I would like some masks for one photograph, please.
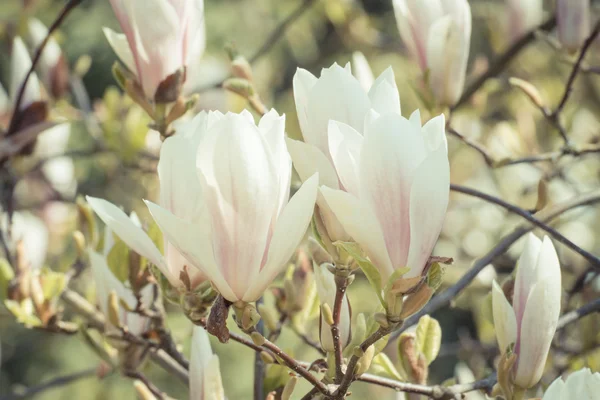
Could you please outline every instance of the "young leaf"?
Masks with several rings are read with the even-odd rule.
[[[375,290],[382,305],[385,305],[382,295],[382,291],[383,287],[382,282],[382,278],[377,268],[366,258],[362,256],[362,251],[357,243],[337,241],[334,245],[349,254],[358,264],[369,281],[371,285]]]
[[[416,340],[417,350],[424,355],[429,365],[436,358],[440,350],[442,334],[441,328],[437,320],[434,319],[426,315],[421,317],[417,326],[416,333]]]
[[[402,375],[394,365],[393,363],[385,353],[378,353],[373,359],[371,366],[371,370],[377,375],[381,375],[385,376],[401,381],[407,381],[406,377]]]

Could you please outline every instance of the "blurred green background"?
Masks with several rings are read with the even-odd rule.
[[[141,198],[156,198],[157,177],[136,163],[139,150],[156,151],[147,135],[147,117],[116,89],[110,67],[117,60],[100,29],[105,26],[120,30],[107,0],[85,0],[67,19],[56,36],[73,70],[89,56],[91,63],[82,80],[89,97],[94,123],[90,124],[85,108],[70,94],[54,103],[53,117],[72,120],[68,149],[88,149],[100,140],[114,151],[73,158],[78,193],[101,196],[139,213],[142,220],[148,219]],[[292,78],[298,66],[316,73],[335,62],[346,64],[354,51],[363,51],[376,75],[392,64],[401,96],[403,115],[408,116],[420,104],[418,67],[407,57],[399,37],[390,0],[315,0],[305,13],[286,29],[273,47],[253,65],[257,89],[266,105],[287,114],[287,131],[291,137],[300,137],[291,88]],[[523,94],[507,85],[508,76],[516,76],[534,83],[550,104],[555,104],[562,92],[573,59],[551,47],[551,39],[541,38],[521,54],[498,79],[490,80],[468,105],[453,116],[453,128],[485,145],[495,158],[516,157],[555,149],[560,138]],[[276,27],[301,4],[301,0],[205,0],[207,49],[202,70],[193,78],[200,93],[199,108],[240,111],[245,105],[245,100],[219,89],[204,90],[227,77],[229,65],[225,47],[233,43],[240,53],[250,58]],[[565,159],[554,163],[489,169],[478,154],[454,138],[449,138],[452,182],[477,188],[528,209],[534,208],[539,178],[549,176],[549,193],[555,203],[599,186],[600,168],[597,154],[577,160]],[[96,368],[100,360],[79,335],[70,337],[22,328],[0,305],[1,368],[0,373],[0,397],[15,390],[89,368]],[[443,329],[443,349],[431,369],[430,383],[438,383],[455,376],[456,365],[467,365],[479,378],[487,375],[497,354],[489,313],[489,286],[496,273],[488,268],[452,306],[435,314]],[[434,254],[453,257],[456,263],[447,269],[445,285],[453,284],[477,257],[481,256],[521,220],[494,206],[457,194],[452,196],[446,224]],[[74,206],[65,198],[36,188],[35,180],[17,189],[17,209],[37,215],[47,223],[50,235],[46,264],[57,270],[67,270],[75,258],[75,248],[68,235],[76,228]],[[469,71],[471,77],[481,72],[494,56],[508,45],[503,1],[470,1],[473,12],[473,30]],[[2,0],[0,4],[0,80],[6,88],[10,72],[10,43],[28,17],[34,16],[49,25],[65,1],[37,0]],[[579,144],[600,142],[599,79],[591,74],[582,74],[565,112],[570,138]],[[131,381],[114,372],[100,380],[95,374],[69,385],[42,393],[34,399],[129,399],[135,396]],[[253,352],[235,343],[224,345],[213,343],[214,351],[219,354],[226,393],[229,399],[251,399]],[[566,236],[591,252],[598,249],[598,212],[592,207],[569,214],[555,224]],[[355,314],[376,311],[376,298],[362,275],[353,283],[349,295]],[[144,370],[154,383],[174,398],[187,398],[187,388],[148,362]],[[559,247],[567,289],[588,267],[578,255]],[[187,355],[192,326],[178,310],[170,306],[168,323],[177,341],[183,344]],[[285,328],[279,343],[301,360],[311,361],[318,356]],[[576,345],[593,351],[580,362],[599,369],[598,336],[573,334]],[[395,399],[395,392],[358,383],[353,386],[353,398]],[[519,243],[494,263],[501,277],[511,272],[520,249]],[[88,270],[76,282],[77,289],[93,300],[95,290]],[[569,297],[565,309],[573,308],[598,295],[592,284],[584,294]],[[595,317],[588,318],[585,332],[598,332],[600,321]],[[317,339],[317,321],[312,320],[311,338]],[[598,46],[591,53],[590,62],[599,61]],[[309,389],[303,381],[295,394],[302,395]],[[388,346],[389,358],[395,359],[395,345]],[[550,12],[554,2],[546,2]],[[431,115],[422,110],[423,119]]]

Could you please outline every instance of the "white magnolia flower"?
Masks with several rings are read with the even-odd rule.
[[[225,400],[225,398],[221,376],[218,356],[212,352],[208,335],[204,328],[198,326],[194,326],[193,331],[192,344],[190,362],[190,400]]]
[[[22,39],[18,36],[14,38],[11,56],[11,67],[10,96],[11,102],[14,104],[28,71],[32,67],[32,62],[28,51]],[[33,103],[41,100],[41,94],[39,82],[37,76],[34,72],[29,78],[20,104],[20,110],[23,110]]]
[[[543,0],[529,0],[525,1],[521,0],[506,0],[507,11],[506,16],[506,27],[507,33],[513,40],[517,40],[534,29],[542,23],[543,17]]]
[[[565,381],[559,377],[549,386],[544,395],[542,400],[564,400],[568,399],[587,400],[594,400],[600,398],[600,373],[596,372],[594,373],[588,368],[584,368],[569,375]]]
[[[500,349],[503,353],[514,343],[513,351],[517,356],[517,362],[513,368],[513,382],[523,388],[529,388],[535,385],[541,378],[552,339],[555,333],[561,306],[561,271],[558,257],[550,239],[546,236],[542,241],[533,234],[529,234],[523,252],[518,260],[512,307],[497,282],[493,283],[492,296],[494,324]]]
[[[114,51],[121,60],[138,78],[148,99],[154,99],[157,88],[165,79],[183,68],[196,63],[205,49],[204,0],[110,0],[112,7],[124,33],[120,34],[104,27],[104,32]],[[194,74],[198,71],[187,71],[186,74]]]
[[[166,182],[171,192],[182,194],[161,200],[162,207],[147,201],[150,212],[167,238],[192,264],[206,274],[224,298],[232,302],[257,300],[290,258],[303,237],[312,215],[318,186],[318,175],[311,177],[288,202],[291,171],[291,162],[284,139],[285,118],[272,111],[262,117],[257,127],[248,111],[241,114],[202,113],[197,116],[176,135],[167,139],[163,146],[172,148],[179,158],[165,166],[161,173],[171,177]]]
[[[343,227],[363,249],[380,272],[385,282],[395,270],[406,267],[411,269],[402,277],[411,278],[421,275],[441,231],[449,199],[449,166],[443,114],[421,126],[420,114],[417,109],[408,120],[396,113],[384,114],[366,124],[364,137],[350,126],[336,121],[329,122],[329,153],[345,191],[321,186],[321,192]]]
[[[136,308],[138,301],[133,291],[129,288],[114,275],[110,269],[107,262],[107,256],[115,242],[112,237],[112,233],[108,227],[105,231],[104,246],[102,255],[90,248],[88,252],[90,259],[91,268],[96,286],[97,298],[98,304],[104,315],[109,315],[109,294],[114,291],[118,298],[126,304],[128,308],[132,310]],[[139,335],[145,332],[148,328],[150,324],[150,319],[133,312],[128,311],[119,303],[119,310],[120,324],[128,328],[131,333],[135,335]],[[152,285],[148,285],[141,290],[140,300],[145,308],[149,308],[154,298],[153,288]]]
[[[590,0],[557,0],[557,28],[559,41],[568,51],[573,52],[577,51],[581,46],[590,33],[590,17],[591,13],[590,4]]]
[[[287,144],[296,170],[303,182],[318,171],[321,184],[334,189],[345,189],[339,180],[329,151],[328,124],[331,119],[348,125],[359,132],[363,132],[366,116],[372,114],[389,112],[400,114],[400,100],[392,69],[388,68],[375,80],[367,92],[358,80],[351,73],[349,67],[343,68],[336,64],[322,71],[318,79],[305,69],[298,69],[294,77],[294,94],[296,107],[304,142],[288,139]],[[350,237],[339,224],[324,198],[319,194],[318,200],[319,212],[329,236],[333,241],[338,240],[349,241]]]
[[[446,105],[453,105],[460,97],[463,91],[470,48],[471,28],[471,13],[469,3],[465,0],[393,0],[394,7],[398,28],[402,39],[412,56],[418,63],[423,73],[428,73],[430,87],[438,103]]]
[[[337,293],[334,275],[328,270],[325,263],[319,266],[315,265],[314,268],[315,272],[314,276],[320,303],[329,305],[332,311],[334,308],[336,293]],[[351,338],[351,320],[350,303],[344,293],[341,310],[339,327],[340,337],[342,348],[347,345]],[[321,346],[326,352],[334,352],[334,346],[331,331],[331,326],[325,321],[323,316],[321,316],[320,329],[320,338]]]

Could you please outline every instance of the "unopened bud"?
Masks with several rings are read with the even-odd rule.
[[[274,310],[270,307],[263,303],[258,305],[258,311],[267,329],[272,332],[276,330],[278,324],[277,319],[274,314]]]
[[[375,313],[373,317],[376,322],[383,328],[385,329],[389,328],[390,324],[389,323],[388,316],[384,313]]]
[[[417,350],[415,335],[409,334],[404,334],[400,336],[398,343],[398,355],[404,369],[410,377],[410,381],[414,383],[423,384],[427,381],[428,373],[428,364],[424,355]]]
[[[399,317],[402,311],[403,307],[404,300],[403,299],[403,295],[399,293],[395,293],[391,291],[385,292],[385,297],[384,299],[386,304],[386,308],[388,319],[391,317]]]
[[[356,375],[361,375],[367,371],[370,367],[375,354],[375,345],[370,345],[364,352],[364,353],[357,364],[357,367],[355,371]]]
[[[298,377],[294,376],[292,376],[288,381],[285,386],[281,395],[281,400],[288,400],[290,399],[293,392],[298,381]]]
[[[402,312],[400,314],[400,319],[405,319],[412,315],[424,307],[431,298],[434,292],[427,284],[423,284],[416,292],[408,296],[404,301]]]
[[[521,90],[538,108],[543,109],[545,105],[541,95],[536,87],[531,83],[521,79],[512,76],[509,80],[509,84]]]
[[[155,400],[157,399],[154,395],[144,383],[138,380],[137,380],[135,381],[134,382],[134,389],[135,389],[138,396],[141,400]]]
[[[108,317],[109,321],[113,326],[117,327],[121,327],[120,318],[120,311],[119,298],[114,290],[109,293],[108,300]]]
[[[92,59],[89,55],[85,54],[84,54],[77,59],[74,65],[73,70],[74,75],[75,75],[81,78],[85,76],[89,70],[92,64]]]
[[[537,194],[538,192],[537,201],[534,210],[536,212],[541,210],[548,204],[549,200],[549,194],[548,181],[545,179],[539,179]]]
[[[255,345],[256,344],[258,346],[262,346],[266,341],[265,337],[263,335],[256,331],[255,331],[250,334],[250,336],[251,338]]]
[[[232,60],[231,67],[232,75],[238,78],[246,79],[251,82],[253,81],[253,77],[252,68],[246,58],[242,56],[238,55]]]
[[[269,353],[265,351],[263,351],[260,353],[260,357],[262,361],[266,364],[272,364],[276,363],[276,361],[274,357]]]
[[[239,95],[245,98],[251,98],[255,93],[252,83],[245,79],[239,78],[229,78],[223,82],[223,88]]]
[[[330,307],[327,303],[325,303],[321,305],[321,315],[323,318],[324,322],[328,324],[329,325],[333,325],[334,323],[333,315],[332,311]]]
[[[242,330],[246,331],[254,327],[260,320],[260,316],[256,310],[254,306],[244,302],[239,302],[234,304],[234,308],[236,315],[236,321]]]
[[[97,233],[95,216],[91,206],[87,203],[83,197],[79,196],[76,200],[76,203],[81,223],[83,224],[87,231],[87,241],[91,246],[96,246],[97,242]]]
[[[78,231],[73,232],[72,236],[77,249],[78,257],[82,257],[83,254],[85,254],[86,248],[86,242],[84,234],[81,231],[77,230]]]

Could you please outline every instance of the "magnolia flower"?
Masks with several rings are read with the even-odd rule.
[[[287,144],[296,170],[303,182],[318,171],[320,175],[320,183],[334,189],[343,189],[332,162],[332,158],[329,151],[328,126],[330,120],[335,120],[348,125],[359,132],[363,131],[365,118],[371,109],[379,113],[400,113],[400,101],[392,68],[386,69],[375,81],[368,92],[362,87],[360,82],[352,75],[348,67],[343,68],[336,64],[323,70],[319,79],[304,69],[297,69],[293,82],[296,107],[304,142],[288,139]],[[317,199],[319,210],[329,236],[333,241],[340,240],[348,241],[350,237],[337,221],[333,213],[321,195]]]
[[[191,346],[190,369],[190,400],[224,400],[225,398],[219,364],[219,357],[212,352],[208,335],[204,328],[198,326],[194,326]]]
[[[352,69],[354,72],[354,74],[364,90],[367,91],[371,88],[375,80],[371,69],[366,58],[363,53],[357,51],[352,54]]]
[[[159,205],[146,201],[151,213],[167,238],[191,264],[206,274],[223,297],[232,302],[257,300],[289,259],[304,235],[312,215],[318,187],[318,175],[311,177],[288,202],[291,172],[291,161],[284,140],[285,117],[271,111],[262,117],[257,127],[248,111],[241,114],[201,113],[175,135],[165,140],[164,146],[173,148],[178,157],[164,167],[162,173],[171,177],[167,181],[172,193],[180,193]],[[168,210],[169,203],[176,211]]]
[[[401,38],[413,57],[418,63],[423,73],[428,73],[430,87],[438,103],[446,105],[452,105],[460,98],[464,85],[470,46],[471,28],[471,11],[467,0],[393,0],[395,14]]]
[[[559,377],[549,386],[544,395],[542,400],[562,400],[566,399],[589,400],[597,399],[600,392],[600,373],[596,372],[593,374],[589,368],[584,368],[569,375],[565,381]]]
[[[525,1],[521,0],[506,0],[507,10],[506,18],[507,34],[515,41],[541,24],[543,17],[543,0],[529,0]]]
[[[112,48],[129,70],[136,74],[147,98],[154,99],[158,87],[166,78],[197,61],[205,49],[204,5],[202,0],[110,0],[114,12],[124,33],[120,34],[104,27],[104,32]]]
[[[114,243],[110,229],[106,229],[105,232],[103,254],[98,253],[92,249],[88,249],[91,267],[96,286],[97,298],[100,309],[104,315],[109,315],[109,294],[114,291],[118,298],[127,305],[130,310],[136,309],[138,301],[133,291],[129,288],[114,275],[110,269],[107,262],[107,257]],[[148,328],[150,323],[150,319],[133,312],[127,311],[123,305],[119,304],[119,319],[121,325],[127,327],[130,332],[135,335],[139,335],[145,332]],[[154,298],[154,291],[152,285],[148,285],[140,291],[140,301],[145,308],[149,308]]]
[[[513,368],[513,381],[521,388],[529,388],[536,384],[541,378],[552,339],[555,332],[560,311],[561,300],[561,273],[558,257],[550,239],[546,236],[542,241],[533,234],[529,234],[523,252],[518,260],[512,307],[499,285],[494,281],[492,290],[493,318],[499,347],[503,353],[513,344],[517,360]]]
[[[49,241],[49,232],[47,227],[41,219],[32,213],[25,211],[18,211],[13,214],[12,219],[12,237],[15,242],[23,241],[23,246],[26,250],[26,259],[32,270],[40,270],[44,265],[46,258]],[[0,229],[6,230],[8,222],[8,215],[0,210]]]
[[[590,0],[557,0],[557,28],[559,41],[568,51],[573,52],[577,51],[581,46],[590,33]]]
[[[15,103],[19,92],[27,74],[32,65],[32,62],[27,49],[23,41],[20,37],[14,37],[11,58],[11,69],[10,92],[11,103]],[[26,85],[20,105],[20,110],[23,110],[33,103],[41,100],[41,94],[39,82],[36,74],[34,72],[29,78]]]
[[[336,294],[336,287],[334,275],[328,271],[326,264],[314,267],[315,273],[315,281],[319,298],[321,304],[328,304],[333,311]],[[342,303],[339,326],[340,338],[342,348],[347,345],[351,338],[351,313],[349,300],[344,293]],[[320,337],[321,347],[327,352],[334,352],[334,345],[331,330],[331,326],[325,321],[323,316],[321,316],[320,327]]]
[[[406,267],[411,269],[402,277],[413,278],[421,275],[441,231],[449,198],[449,167],[443,115],[437,116],[421,127],[420,115],[417,109],[408,120],[396,113],[385,114],[367,123],[364,137],[349,125],[335,121],[330,121],[328,134],[330,155],[342,185],[347,192],[321,186],[321,192],[343,227],[362,248],[377,268],[385,282],[395,270]]]

